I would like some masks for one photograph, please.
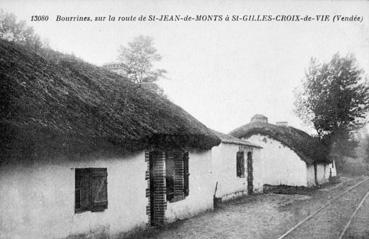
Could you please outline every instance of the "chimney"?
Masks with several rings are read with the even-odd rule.
[[[260,114],[256,114],[251,118],[251,122],[257,122],[264,123],[268,123],[268,118],[265,116]]]
[[[288,126],[288,122],[286,121],[280,121],[275,123],[277,124],[275,125],[287,127]]]

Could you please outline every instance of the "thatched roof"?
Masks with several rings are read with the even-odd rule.
[[[228,134],[226,134],[213,130],[213,131],[220,139],[222,143],[228,144],[232,144],[248,146],[256,148],[261,148],[261,147],[246,140],[244,140],[240,139]]]
[[[1,158],[5,154],[18,154],[22,152],[34,153],[39,151],[52,150],[67,152],[75,151],[79,153],[104,148],[118,148],[119,150],[132,152],[154,147],[174,147],[202,149],[208,149],[220,143],[220,139],[205,126],[181,108],[168,100],[148,91],[118,75],[102,68],[77,60],[67,60],[49,61],[19,45],[0,40],[0,136]]]
[[[327,154],[327,150],[319,141],[319,140],[300,130],[293,127],[287,126],[280,126],[263,122],[252,122],[250,123],[235,129],[230,134],[235,137],[240,138],[247,138],[253,135],[259,134],[268,136],[280,142],[291,149],[305,161],[306,163],[311,164],[314,162],[328,163],[329,161],[326,156]]]

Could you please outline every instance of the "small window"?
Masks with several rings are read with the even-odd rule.
[[[245,160],[244,153],[243,151],[239,151],[238,153],[237,151],[236,163],[237,173],[237,177],[239,177],[244,178],[245,176]]]
[[[104,211],[107,207],[108,203],[107,198],[107,168],[79,168],[75,170],[75,213],[89,211],[95,212],[100,211]]]
[[[167,152],[166,157],[166,193],[167,201],[172,202],[178,201],[183,199],[189,195],[189,165],[188,161],[189,157],[187,152],[183,153],[183,152],[176,151],[174,152]]]

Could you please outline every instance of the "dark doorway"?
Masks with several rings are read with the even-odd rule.
[[[247,155],[247,183],[248,194],[252,194],[253,192],[253,165],[252,152],[248,152]]]

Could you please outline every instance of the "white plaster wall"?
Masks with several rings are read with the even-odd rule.
[[[250,141],[262,147],[260,151],[260,156],[262,161],[262,165],[263,173],[262,171],[263,178],[262,180],[264,184],[277,185],[307,186],[307,166],[305,162],[292,150],[290,148],[286,147],[279,142],[267,136],[262,135],[258,134],[245,139]]]
[[[236,158],[239,150],[239,146],[234,144],[225,144],[221,143],[219,146],[213,147],[212,151],[213,155],[213,163],[214,179],[215,183],[218,182],[218,184],[216,196],[225,199],[232,198],[233,194],[239,194],[237,195],[247,194],[247,153],[245,153],[245,177],[243,178],[237,177],[237,173],[236,169],[237,165]]]
[[[254,188],[254,192],[261,193],[263,192],[263,187],[264,183],[263,178],[263,167],[264,167],[262,159],[262,153],[263,149],[255,148],[253,151],[253,174],[254,178],[253,180]]]
[[[311,164],[307,166],[307,186],[310,187],[314,186],[316,185],[315,180],[315,175],[314,166],[315,165]]]
[[[215,186],[213,178],[212,169],[212,154],[210,149],[209,151],[195,152],[189,152],[189,195],[183,200],[175,202],[167,202],[167,209],[165,213],[166,221],[171,222],[180,219],[191,217],[201,212],[209,209],[213,209],[213,194]]]
[[[318,184],[323,184],[329,182],[330,172],[332,177],[336,176],[336,171],[335,167],[332,166],[334,162],[330,164],[318,164],[317,167],[317,176]],[[313,165],[309,165],[308,168],[308,186],[314,186],[316,185],[315,180],[315,174],[314,167]]]
[[[244,150],[245,154],[245,177],[243,178],[237,177],[236,170],[237,164],[236,159],[240,146],[235,144],[227,144],[221,143],[219,146],[213,147],[212,151],[213,157],[213,165],[214,179],[215,183],[218,182],[218,186],[216,196],[220,197],[224,200],[230,199],[247,194],[247,153],[251,150]],[[262,165],[260,159],[260,150],[255,148],[251,149],[253,156],[253,184],[255,192],[262,192],[263,187],[262,178]]]
[[[336,172],[335,167],[333,169],[332,164],[319,164],[318,167],[318,183],[321,184],[329,182],[329,177],[332,176],[332,177],[336,176]]]
[[[332,168],[332,164],[318,164],[317,167],[317,176],[318,184],[323,184],[329,182],[330,172],[331,170],[332,172],[331,176],[333,177],[337,175],[336,174],[335,168]],[[309,164],[307,172],[308,174],[308,186],[314,186],[316,185],[315,180],[315,175],[314,166]]]
[[[317,164],[317,179],[319,184],[322,184],[328,182],[328,180],[329,174],[326,174],[327,170],[325,169],[327,169],[327,165],[325,164]]]
[[[335,161],[331,161],[333,162],[329,164],[328,167],[328,175],[330,171],[331,172],[331,176],[333,177],[337,176],[336,165],[335,166]]]
[[[330,170],[331,164],[326,164],[324,170],[325,170],[324,175],[324,176],[328,183],[330,175]]]
[[[145,190],[147,186],[145,179],[145,173],[147,165],[144,159],[144,153],[139,153],[125,158],[99,158],[83,161],[70,161],[66,158],[59,158],[52,161],[41,160],[33,163],[1,166],[0,171],[0,238],[61,238],[71,235],[82,233],[91,233],[104,231],[109,234],[113,234],[130,230],[138,226],[144,226],[148,220],[146,213],[147,198],[145,196]],[[108,209],[102,212],[86,212],[75,214],[74,210],[75,190],[75,169],[84,167],[102,167],[107,168],[108,178]]]

